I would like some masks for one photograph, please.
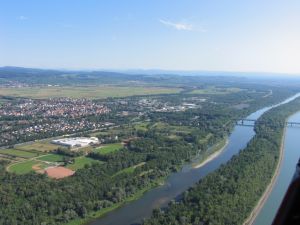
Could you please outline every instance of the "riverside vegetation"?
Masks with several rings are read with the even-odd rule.
[[[204,178],[199,183],[183,194],[181,202],[171,202],[167,208],[163,210],[157,209],[153,211],[152,217],[144,222],[143,225],[170,224],[176,225],[221,224],[227,224],[229,225],[242,224],[249,215],[256,204],[264,192],[274,174],[277,163],[278,163],[285,120],[294,113],[300,110],[300,97],[289,103],[273,108],[262,116],[255,125],[256,136],[248,143],[247,147],[231,159],[227,164],[222,166],[217,170]]]
[[[21,175],[5,172],[6,161],[0,161],[0,224],[8,225],[21,224],[64,224],[75,221],[73,224],[81,223],[93,217],[98,216],[121,205],[129,200],[137,199],[144,191],[157,185],[171,173],[178,170],[184,164],[200,154],[204,154],[209,147],[222,140],[230,133],[236,120],[264,106],[272,104],[282,100],[296,92],[292,89],[288,90],[281,88],[273,88],[273,94],[267,98],[263,98],[269,87],[262,88],[253,92],[253,88],[248,86],[249,90],[217,96],[203,95],[208,101],[201,103],[201,107],[184,111],[172,112],[146,112],[141,116],[137,113],[125,118],[117,116],[120,111],[136,110],[135,102],[137,97],[128,99],[128,105],[116,104],[110,106],[115,113],[108,116],[111,121],[119,125],[117,135],[121,138],[127,139],[127,144],[119,150],[104,154],[93,152],[86,156],[102,163],[91,163],[76,171],[75,175],[61,180],[50,180],[46,175],[31,173]],[[200,97],[187,93],[157,96],[156,98],[173,103],[184,102],[187,98]],[[162,224],[164,224],[163,214],[167,217],[168,213],[158,213],[156,217],[146,223],[154,223],[162,218]],[[209,187],[208,197],[218,186],[219,181]],[[101,139],[114,130],[109,130],[104,134],[100,132],[98,136]],[[180,217],[190,220],[183,209]],[[93,116],[89,118],[100,122],[102,118]],[[235,182],[235,177],[230,176],[230,183]],[[211,206],[202,210],[210,210]],[[210,175],[206,180],[212,179]],[[183,202],[175,206],[180,206]],[[223,181],[225,182],[225,173]]]

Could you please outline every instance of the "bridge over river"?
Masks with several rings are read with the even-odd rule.
[[[280,123],[273,123],[270,121],[266,121],[251,119],[241,119],[236,122],[236,125],[241,126],[249,126],[253,127],[256,123],[262,124],[273,125],[277,127],[277,126],[284,127],[293,127],[300,128],[300,122],[287,121],[287,122],[279,124]]]

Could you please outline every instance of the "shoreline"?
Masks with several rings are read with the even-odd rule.
[[[215,152],[211,154],[202,162],[193,166],[194,170],[195,169],[202,167],[209,162],[213,160],[220,155],[227,146],[229,143],[229,141],[227,137],[225,143],[225,144],[218,150]]]
[[[265,203],[268,199],[274,187],[276,182],[279,175],[280,170],[282,163],[284,155],[284,146],[286,134],[286,127],[284,127],[283,132],[281,139],[280,151],[279,156],[279,160],[271,180],[267,187],[266,188],[263,194],[260,198],[256,205],[253,209],[248,218],[244,221],[243,225],[253,225],[258,215],[263,207]],[[284,121],[287,122],[290,117],[290,116]]]
[[[113,211],[116,209],[121,207],[129,202],[137,200],[144,195],[144,193],[157,187],[163,185],[162,183],[164,183],[165,179],[160,179],[161,181],[163,180],[163,182],[158,182],[157,185],[155,185],[145,190],[143,190],[139,193],[133,198],[130,198],[119,204],[110,208],[109,208],[103,212],[98,211],[93,213],[95,215],[91,215],[87,218],[83,219],[79,219],[72,221],[69,222],[65,225],[88,225],[96,219],[98,219],[104,216],[108,213]],[[199,168],[203,166],[214,159],[222,153],[229,143],[229,139],[227,138],[226,137],[225,143],[222,147],[215,152],[210,155],[202,162],[201,163],[194,166],[191,168]]]

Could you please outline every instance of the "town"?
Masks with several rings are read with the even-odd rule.
[[[122,124],[122,117],[134,117],[145,116],[149,113],[162,112],[177,112],[199,108],[206,100],[205,98],[195,97],[183,98],[175,103],[164,97],[157,97],[146,96],[142,97],[133,97],[99,100],[82,99],[60,98],[38,99],[22,98],[7,102],[0,106],[0,146],[10,146],[19,143],[52,137],[75,133],[102,129]]]

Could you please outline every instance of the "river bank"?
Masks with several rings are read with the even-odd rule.
[[[110,207],[94,212],[93,213],[88,215],[87,218],[82,219],[78,219],[70,222],[66,225],[86,225],[90,224],[93,220],[98,219],[115,210],[133,201],[137,200],[142,197],[145,193],[155,188],[164,184],[167,179],[167,177],[165,177],[158,180],[152,185],[151,186],[146,188],[139,191],[133,196],[126,199],[123,202],[117,203]],[[201,162],[193,167],[194,169],[202,167],[220,155],[227,146],[229,142],[228,138],[225,138],[227,139],[221,141],[216,144],[216,147],[219,147],[217,150],[216,150]],[[218,145],[222,145],[220,147]]]
[[[151,217],[153,209],[167,207],[169,202],[177,197],[192,186],[196,184],[207,175],[218,169],[222,165],[226,164],[233,156],[238,154],[240,150],[246,148],[249,142],[255,135],[253,127],[247,126],[235,126],[232,132],[228,138],[229,142],[227,146],[225,146],[221,153],[215,155],[214,159],[209,160],[205,159],[205,165],[201,165],[200,168],[194,168],[192,163],[184,166],[182,170],[171,174],[166,180],[164,185],[158,187],[148,191],[139,199],[109,213],[107,215],[92,222],[91,225],[122,225],[139,224],[143,219]],[[297,96],[294,96],[278,104],[273,106],[263,108],[247,116],[248,119],[258,119],[263,114],[270,109],[293,100]],[[214,154],[215,150],[209,152]],[[248,182],[243,183],[247,186]],[[236,172],[235,168],[232,173]],[[280,146],[280,139],[278,144]]]
[[[227,139],[226,137],[225,143],[218,149],[213,153],[211,154],[203,160],[202,161],[197,163],[198,164],[193,165],[193,168],[196,169],[202,167],[209,162],[213,160],[220,155],[227,146],[229,143],[228,137]]]
[[[270,182],[262,196],[259,200],[257,204],[253,210],[250,215],[243,224],[244,225],[252,225],[254,222],[257,216],[264,205],[270,194],[271,193],[279,174],[280,169],[282,162],[284,151],[284,137],[286,132],[284,131],[287,129],[284,129],[283,136],[282,138],[280,152],[279,161],[277,165],[276,169],[272,178]]]
[[[279,159],[273,176],[270,182],[265,191],[254,208],[249,216],[245,221],[243,224],[244,225],[253,225],[255,221],[256,217],[257,217],[264,205],[268,199],[274,187],[279,175],[282,164],[283,159],[284,155],[284,146],[286,135],[286,127],[284,127],[283,132],[281,139],[281,144],[280,148]],[[287,122],[292,115],[285,120],[285,122]]]
[[[147,187],[139,191],[134,195],[124,200],[123,202],[117,203],[111,206],[92,213],[87,216],[86,218],[74,220],[66,224],[67,225],[87,225],[94,221],[95,219],[99,219],[103,217],[107,214],[114,211],[114,210],[118,209],[131,202],[139,199],[147,192],[165,184],[167,177],[165,177],[160,179],[155,182],[149,187]],[[215,145],[216,150],[213,150],[213,153],[209,155],[202,161],[194,166],[192,166],[193,170],[204,166],[211,161],[220,155],[227,146],[229,142],[228,138],[224,139],[226,140],[222,140]],[[220,147],[217,145],[221,145]]]
[[[157,180],[157,181],[148,187],[146,187],[136,192],[133,196],[129,197],[123,201],[118,203],[116,203],[109,207],[93,212],[87,215],[87,217],[85,218],[73,220],[72,221],[67,223],[66,225],[83,225],[88,224],[94,220],[100,218],[104,216],[108,213],[121,207],[125,205],[126,204],[139,199],[140,198],[148,191],[158,186],[162,185],[165,178],[164,178]]]

